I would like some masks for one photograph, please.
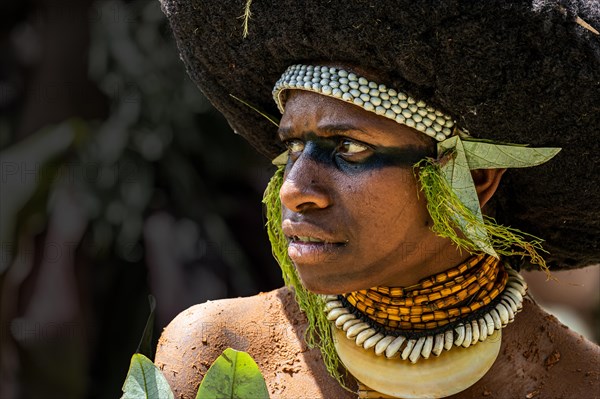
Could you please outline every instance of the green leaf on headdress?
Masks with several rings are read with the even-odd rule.
[[[289,156],[289,152],[286,150],[271,161],[273,165],[278,166],[285,166],[287,163]]]
[[[462,141],[457,135],[448,139],[438,143],[438,154],[444,154],[445,158],[441,170],[445,179],[461,203],[474,215],[478,223],[474,223],[463,216],[461,212],[455,212],[452,216],[454,220],[467,239],[471,240],[477,247],[486,253],[497,257],[498,256],[491,244],[488,236],[486,230],[482,227],[484,223],[479,201],[472,177],[464,146]]]
[[[255,398],[260,399],[264,398],[269,399],[268,390],[264,379],[256,363],[248,353],[228,348],[215,360],[204,377],[197,393],[196,399],[236,399]]]
[[[454,136],[448,139],[438,143],[439,164],[441,174],[459,203],[449,202],[446,205],[452,219],[462,233],[476,248],[494,256],[498,256],[489,236],[489,223],[485,225],[474,183],[470,171],[474,169],[515,168],[521,168],[539,165],[554,157],[561,149],[557,148],[531,148],[519,145],[503,144],[497,144],[489,141],[472,139],[462,139],[458,136]]]
[[[536,166],[546,162],[560,152],[561,148],[533,148],[516,145],[512,145],[496,144],[474,140],[462,140],[462,142],[470,169],[516,168],[522,168]]]

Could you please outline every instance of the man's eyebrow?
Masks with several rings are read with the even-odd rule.
[[[351,124],[327,124],[318,126],[318,131],[332,136],[341,135],[351,131],[355,132],[359,132],[366,135],[366,136],[373,137],[371,133],[356,126]],[[294,129],[290,127],[282,127],[280,126],[277,133],[279,137],[283,140],[293,135]]]
[[[319,125],[318,130],[332,135],[342,135],[347,132],[352,131],[359,132],[371,137],[373,136],[369,132],[351,124],[329,124],[325,125]]]

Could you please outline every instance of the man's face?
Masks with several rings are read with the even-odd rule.
[[[339,100],[306,91],[293,91],[287,103],[279,131],[280,138],[289,148],[289,158],[281,191],[283,232],[289,239],[288,254],[295,265],[306,288],[317,293],[339,294],[380,285],[391,286],[408,286],[423,278],[454,265],[463,259],[449,240],[440,238],[430,230],[431,222],[423,194],[419,194],[419,187],[411,166],[426,156],[434,156],[434,143],[430,138],[408,127]]]

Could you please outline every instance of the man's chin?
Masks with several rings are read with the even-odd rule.
[[[357,286],[340,281],[339,277],[327,276],[316,276],[312,275],[308,276],[300,274],[300,280],[305,289],[315,294],[326,295],[338,295],[358,290]]]

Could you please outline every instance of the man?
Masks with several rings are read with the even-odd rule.
[[[288,150],[265,196],[271,242],[289,287],[248,298],[211,302],[193,307],[176,318],[164,332],[155,359],[180,396],[192,397],[209,364],[228,346],[247,351],[257,360],[273,397],[356,397],[357,390],[362,397],[450,397],[581,396],[597,388],[598,348],[563,327],[525,295],[525,284],[512,267],[549,264],[552,268],[587,265],[598,261],[597,244],[587,238],[598,237],[597,207],[582,208],[573,198],[598,205],[598,191],[590,186],[588,167],[599,163],[595,155],[584,168],[569,159],[578,153],[577,145],[598,146],[592,138],[600,121],[594,109],[598,99],[599,47],[592,23],[599,22],[598,11],[591,3],[573,3],[571,8],[550,4],[479,4],[448,2],[425,6],[404,3],[324,5],[320,3],[253,4],[249,37],[236,36],[235,4],[217,7],[199,2],[193,7],[175,1],[163,3],[193,77],[234,126],[260,150],[273,157],[280,152],[272,125],[252,113],[257,109],[271,113],[264,87],[275,82],[274,99],[283,115],[278,127],[279,138]],[[553,176],[553,167],[527,168],[548,161],[558,151],[540,146],[565,147],[553,161],[569,168],[569,182],[581,189],[576,194]],[[537,240],[482,216],[486,213],[547,238],[551,256],[540,256]],[[487,211],[506,167],[528,167],[509,177],[493,208]],[[536,148],[508,146],[504,142],[533,144]],[[308,329],[308,340],[321,350],[309,349],[303,338]],[[568,58],[557,53],[557,47],[570,51]],[[212,28],[225,33],[208,36]],[[214,51],[224,45],[227,39],[227,51]],[[324,61],[296,64],[307,59]]]

